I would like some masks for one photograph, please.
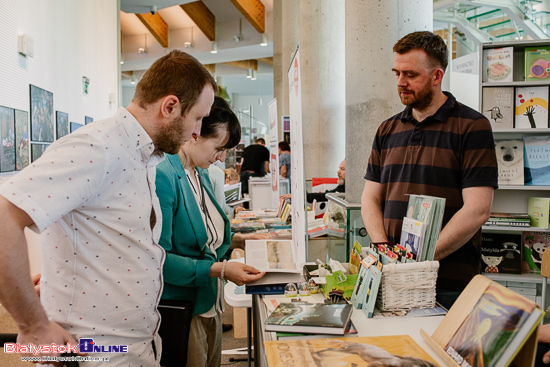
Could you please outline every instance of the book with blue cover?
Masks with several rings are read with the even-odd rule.
[[[546,186],[550,185],[550,136],[524,136],[524,171],[525,185],[537,185]]]

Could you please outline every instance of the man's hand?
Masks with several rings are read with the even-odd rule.
[[[538,342],[543,343],[550,343],[550,324],[544,324],[546,325],[542,325],[539,327],[538,336]],[[543,363],[548,364],[550,363],[550,351],[543,356]]]
[[[224,278],[231,281],[239,286],[257,280],[261,278],[265,275],[265,272],[261,272],[257,269],[249,265],[244,264],[240,262],[234,261],[227,261],[224,273]]]
[[[48,345],[55,344],[59,346],[69,343],[78,347],[78,343],[68,332],[55,322],[49,321],[44,325],[27,328],[29,330],[24,330],[20,328],[16,343],[23,345],[33,344],[37,348],[42,345]],[[35,355],[31,353],[21,353],[21,357],[39,357],[46,356],[57,357],[61,356],[61,353],[46,352]],[[84,355],[86,354],[78,352],[77,355]],[[59,366],[63,365],[61,362]],[[39,363],[42,364],[49,362]]]
[[[239,233],[235,233],[232,238],[232,243],[231,248],[239,248],[244,250],[245,245],[245,241],[248,239],[270,239],[270,237],[268,233],[251,233],[245,234]]]
[[[286,194],[280,195],[281,200],[282,199],[291,199],[291,194],[289,193],[290,194]]]
[[[41,273],[40,273],[33,275],[31,278],[34,285],[35,291],[36,291],[38,296],[40,297],[40,285]]]
[[[237,205],[239,206],[235,206],[234,209],[234,213],[236,214],[240,212],[241,211],[245,210],[245,208],[241,205]]]

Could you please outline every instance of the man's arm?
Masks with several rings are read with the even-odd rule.
[[[469,240],[489,218],[492,203],[494,188],[490,187],[471,187],[462,190],[464,205],[450,220],[441,231],[439,238],[437,242],[434,260],[440,260],[444,258],[457,250]]]
[[[280,167],[280,176],[284,178],[287,178],[287,167],[288,166],[284,165]]]
[[[363,192],[361,198],[361,213],[364,225],[372,242],[387,242],[388,240],[387,235],[384,228],[382,208],[382,185],[377,182],[366,180]]]
[[[264,161],[264,174],[268,174],[266,173],[270,172],[269,165],[269,161]]]
[[[19,330],[18,343],[23,344],[32,343],[36,345],[55,343],[59,345],[69,342],[77,344],[68,332],[55,323],[49,321],[45,311],[40,303],[38,295],[31,280],[26,239],[24,233],[24,228],[33,224],[32,219],[23,211],[1,196],[0,197],[0,250],[0,302],[12,316],[17,324]]]

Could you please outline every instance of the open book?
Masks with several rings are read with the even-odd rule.
[[[302,268],[296,262],[295,249],[291,240],[247,240],[245,244],[245,263],[267,273],[264,277],[254,282],[249,283],[250,285],[269,284],[279,284],[302,281]]]
[[[467,286],[431,337],[421,330],[421,334],[435,351],[451,366],[481,366],[488,367],[507,366],[511,363],[516,366],[533,366],[537,341],[537,330],[544,313],[535,303],[507,288],[481,275],[477,275]]]

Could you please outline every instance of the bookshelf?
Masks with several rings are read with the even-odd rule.
[[[539,81],[526,81],[525,72],[525,49],[533,47],[550,47],[550,40],[542,40],[538,41],[530,40],[527,41],[514,41],[482,44],[480,47],[479,58],[480,71],[479,80],[480,91],[479,96],[479,111],[487,115],[491,106],[484,106],[484,89],[489,88],[509,88],[512,92],[512,103],[511,107],[513,126],[515,126],[516,88],[533,87],[550,87],[550,77]],[[499,189],[495,191],[491,212],[527,213],[527,202],[529,197],[550,197],[550,186],[514,185],[499,185]],[[512,61],[511,66],[512,81],[483,81],[487,78],[488,67],[491,61],[487,61],[487,51],[492,49],[512,47]],[[542,288],[545,284],[541,275],[528,273],[518,274],[507,274],[501,273],[493,274],[483,273],[488,277],[505,285],[523,282],[524,283],[536,284],[537,293],[536,297],[542,306],[548,305],[548,300],[544,299],[545,293]],[[539,136],[550,136],[550,126],[547,119],[545,128],[537,124],[537,128],[518,128],[512,127],[498,128],[495,120],[491,120],[493,125],[493,133],[495,140],[512,139],[523,140],[524,137]],[[525,231],[550,232],[550,230],[531,227],[524,228],[510,227],[483,226],[482,231],[486,233],[502,233],[517,234]]]

